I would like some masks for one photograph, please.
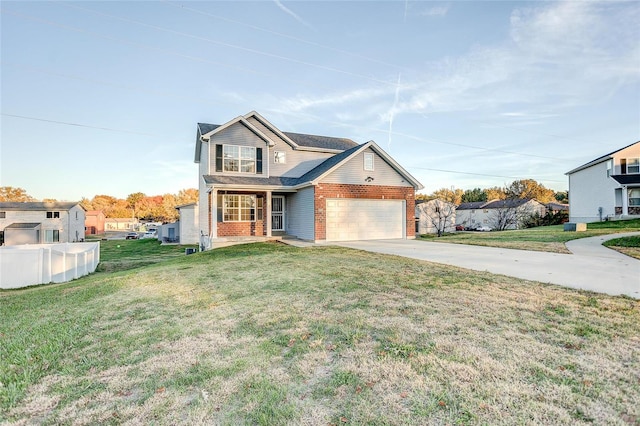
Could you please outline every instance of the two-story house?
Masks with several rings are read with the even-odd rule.
[[[199,163],[199,234],[214,240],[227,237],[288,235],[311,241],[331,241],[394,238],[414,238],[414,193],[423,186],[372,140],[361,145],[349,139],[285,132],[280,130],[255,111],[220,125],[198,123],[194,162]]]
[[[479,227],[485,226],[495,230],[518,229],[522,227],[525,220],[533,215],[544,216],[547,210],[545,205],[534,199],[526,199],[515,198],[503,200],[493,200],[478,202],[471,202],[461,203],[456,209],[456,223],[461,225],[466,228],[475,229]]]
[[[592,222],[610,219],[626,219],[640,216],[640,141],[597,158],[566,173],[569,179],[569,221],[574,222]]]
[[[7,245],[52,243],[77,242],[83,241],[85,237],[85,210],[78,202],[0,202],[0,244]]]

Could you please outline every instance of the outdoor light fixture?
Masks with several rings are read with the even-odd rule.
[[[375,179],[373,177],[369,176],[366,179],[365,177],[365,181],[367,182],[371,182]]]

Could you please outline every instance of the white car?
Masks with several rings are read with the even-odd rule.
[[[157,238],[157,234],[154,232],[148,231],[144,233],[141,238],[143,239],[150,238]]]
[[[493,230],[490,227],[486,226],[480,226],[476,228],[475,227],[475,231],[480,231],[487,232]]]

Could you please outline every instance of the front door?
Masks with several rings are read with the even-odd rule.
[[[272,196],[272,222],[271,220],[272,227],[272,231],[284,231],[285,227],[284,221],[285,203],[285,196]]]

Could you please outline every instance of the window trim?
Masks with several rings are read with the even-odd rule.
[[[374,154],[369,152],[365,152],[363,158],[363,167],[364,171],[375,171],[374,158]]]
[[[257,203],[255,194],[223,194],[222,203],[222,222],[256,222],[256,217]],[[251,201],[251,208],[243,207],[243,200],[248,197]],[[228,207],[228,202],[232,197],[237,199],[236,206]],[[243,221],[243,209],[245,212],[245,218],[248,214],[249,220],[245,219]],[[237,219],[232,218],[237,216]]]

